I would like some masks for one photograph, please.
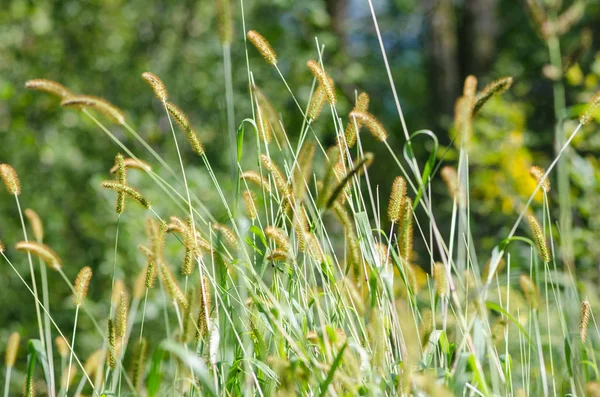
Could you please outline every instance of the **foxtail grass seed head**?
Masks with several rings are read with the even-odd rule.
[[[43,224],[40,217],[33,209],[27,208],[24,213],[28,220],[32,228],[35,237],[38,242],[42,242],[44,235],[44,231]]]
[[[536,166],[532,166],[529,171],[530,174],[541,187],[544,191],[547,194],[550,190],[550,182],[548,178],[549,177],[547,177],[543,179],[544,173],[545,175],[545,171],[543,168]]]
[[[288,236],[284,230],[273,226],[269,226],[265,228],[265,234],[270,240],[274,241],[277,248],[284,249],[291,252],[291,245]]]
[[[444,264],[440,262],[436,262],[433,267],[433,274],[436,287],[436,291],[438,295],[442,298],[448,296],[449,292],[449,286],[445,268]]]
[[[124,162],[124,158],[121,153],[117,153],[115,160],[115,165],[117,168],[116,177],[117,175],[117,182],[125,186],[127,183],[125,167]],[[122,214],[125,208],[125,195],[122,191],[118,191],[117,194],[116,206],[116,210],[117,214]]]
[[[411,201],[407,199],[404,204],[402,212],[403,214],[399,223],[401,226],[400,230],[399,247],[399,251],[400,257],[406,261],[407,263],[411,263],[413,247],[413,224],[412,205]]]
[[[459,181],[457,172],[455,168],[448,166],[443,166],[440,172],[441,177],[446,185],[448,190],[450,194],[453,199],[459,199]]]
[[[537,288],[534,283],[529,276],[525,275],[526,274],[521,274],[519,281],[522,290],[525,297],[531,308],[535,310],[539,308],[539,296]]]
[[[318,85],[313,94],[310,100],[308,107],[307,116],[309,120],[315,121],[319,116],[326,101],[326,94],[325,90],[322,85]]]
[[[505,93],[512,85],[513,81],[513,77],[505,77],[494,81],[485,87],[480,93],[475,96],[475,102],[473,106],[472,115],[475,116],[478,112],[487,102],[490,98],[496,95],[501,95]]]
[[[121,125],[125,123],[125,118],[123,113],[115,106],[102,98],[86,95],[76,95],[65,98],[61,103],[61,106],[66,107],[84,108],[89,107],[94,109]]]
[[[285,198],[289,197],[290,191],[287,181],[284,175],[276,164],[268,157],[264,154],[261,154],[260,158],[263,165],[271,174],[278,190],[282,193]]]
[[[16,244],[15,247],[18,251],[28,252],[40,258],[49,266],[56,271],[62,267],[62,262],[56,253],[52,250],[46,245],[39,243],[33,242],[29,242],[21,241]]]
[[[76,306],[80,306],[83,302],[86,296],[88,289],[92,276],[92,270],[88,265],[80,270],[75,281],[74,290],[73,301]]]
[[[477,79],[474,75],[469,75],[465,80],[463,88],[463,96],[469,98],[474,98],[476,93],[477,85]]]
[[[532,232],[534,239],[538,247],[540,254],[540,256],[545,263],[551,263],[551,256],[543,231],[542,227],[537,219],[534,215],[528,215],[528,222]]]
[[[257,218],[258,216],[256,201],[256,197],[253,192],[249,191],[250,190],[245,190],[243,193],[243,201],[244,199],[246,213],[249,219],[253,220]]]
[[[150,202],[143,197],[138,191],[131,187],[117,182],[111,181],[103,181],[101,185],[105,188],[116,191],[118,193],[125,193],[129,197],[145,208],[150,210]]]
[[[168,99],[168,92],[164,84],[160,78],[156,75],[150,72],[143,72],[142,77],[146,82],[153,90],[157,98],[162,102],[166,102]]]
[[[253,30],[247,31],[247,37],[250,41],[257,49],[261,55],[262,55],[266,62],[274,66],[277,65],[277,56],[275,52],[266,39],[259,33]]]
[[[188,118],[182,110],[171,102],[167,102],[166,105],[168,111],[174,118],[176,122],[184,134],[185,134],[192,149],[196,154],[201,155],[204,153],[204,148],[198,137],[197,133],[192,127],[190,123]]]
[[[55,339],[55,343],[57,350],[62,358],[64,358],[68,356],[70,351],[68,344],[62,336],[57,336]]]
[[[83,367],[85,372],[91,377],[100,369],[100,365],[104,357],[104,352],[102,349],[98,349],[89,356],[84,363]]]
[[[23,395],[25,397],[36,397],[36,392],[35,388],[34,377],[29,375],[25,381]]]
[[[271,262],[280,261],[284,261],[288,260],[289,256],[289,252],[287,250],[276,248],[278,249],[271,250],[267,256],[266,259]]]
[[[196,329],[196,333],[195,337],[197,341],[203,340],[206,336],[208,328],[207,319],[209,319],[211,310],[211,303],[210,283],[207,277],[203,277],[202,284],[200,290],[200,306],[198,315],[197,320]]]
[[[212,225],[212,229],[216,232],[220,234],[231,248],[237,249],[239,246],[238,240],[232,230],[226,226],[221,224],[216,223]]]
[[[147,353],[147,341],[145,338],[141,338],[138,342],[136,346],[134,359],[132,363],[131,376],[132,380],[135,390],[140,390],[142,385]]]
[[[71,386],[76,376],[77,371],[77,367],[74,365],[69,366],[71,367],[65,367],[61,375],[61,387],[64,389]],[[70,373],[70,378],[69,376]]]
[[[231,4],[231,0],[217,0],[216,3],[217,20],[218,30],[220,40],[223,45],[228,45],[231,43],[233,35],[233,24]]]
[[[309,232],[309,224],[307,216],[303,205],[301,204],[295,208],[294,213],[293,225],[295,230],[297,242],[299,247],[301,251],[305,250],[307,246],[307,236]]]
[[[272,127],[268,116],[266,111],[259,104],[257,98],[257,120],[256,120],[260,136],[267,145],[272,141],[272,132],[271,134]]]
[[[392,186],[388,208],[388,214],[390,221],[394,222],[398,222],[402,216],[401,212],[406,198],[406,180],[401,176],[396,177]]]
[[[150,289],[153,288],[155,280],[156,280],[156,263],[154,260],[150,260],[147,265],[145,275],[145,284],[146,288]]]
[[[373,160],[373,154],[369,152],[364,154],[364,156],[356,162],[354,166],[342,180],[336,185],[326,203],[326,208],[330,208],[333,204],[343,192],[345,188],[355,175],[360,175],[363,171],[365,167],[369,167]]]
[[[127,327],[127,322],[129,302],[127,294],[125,291],[122,291],[119,300],[116,313],[116,337],[120,338],[126,335]]]
[[[5,366],[8,368],[12,368],[15,364],[19,346],[20,342],[20,336],[18,332],[13,332],[10,336],[8,340],[5,355]]]
[[[0,253],[4,253],[5,251],[5,247],[4,243],[0,240]]]
[[[145,171],[147,172],[152,170],[152,169],[151,165],[141,160],[137,159],[130,158],[126,158],[123,160],[123,164],[125,167],[125,169],[136,169],[141,171]],[[110,173],[115,174],[118,170],[118,164],[116,164],[110,169]]]
[[[355,120],[363,125],[368,129],[375,139],[382,141],[386,141],[388,136],[387,132],[381,123],[371,114],[367,112],[356,111],[352,111],[349,116],[352,123]]]
[[[114,370],[116,367],[117,362],[116,351],[116,344],[115,327],[112,319],[108,319],[108,347],[106,356],[106,360],[110,368]]]
[[[335,87],[333,79],[328,75],[317,61],[313,60],[309,60],[307,63],[307,66],[323,88],[325,92],[327,100],[331,105],[335,105],[336,103]]]
[[[264,188],[267,193],[271,192],[270,186],[268,180],[265,178],[261,177],[261,175],[254,171],[246,171],[241,174],[240,178],[241,180],[245,180],[247,182],[251,182],[255,184],[260,188]]]
[[[21,191],[21,187],[19,179],[17,174],[13,167],[7,164],[0,164],[0,175],[5,185],[8,192],[12,195],[20,195]]]
[[[588,300],[584,298],[581,305],[581,312],[579,326],[579,330],[582,343],[585,343],[587,338],[587,329],[589,324],[591,313],[591,306]]]
[[[353,148],[357,140],[357,136],[360,131],[362,124],[358,119],[354,120],[350,116],[345,132],[346,143],[349,148]],[[367,93],[363,92],[358,96],[355,106],[352,111],[362,112],[366,112],[368,111],[370,99]]]
[[[26,88],[51,94],[63,99],[67,98],[73,95],[71,91],[59,83],[51,80],[45,79],[34,79],[28,80],[25,84]]]
[[[187,307],[187,303],[186,298],[180,287],[177,282],[171,270],[165,263],[160,265],[160,272],[162,280],[172,300],[178,302],[183,308]]]
[[[580,114],[579,118],[579,122],[584,125],[588,123],[592,118],[597,109],[600,107],[600,92],[597,92],[592,98],[589,102],[585,110]]]

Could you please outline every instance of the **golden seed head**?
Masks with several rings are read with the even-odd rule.
[[[304,251],[306,248],[307,236],[309,232],[309,224],[307,216],[303,205],[301,204],[295,207],[293,214],[294,218],[293,220],[293,224],[295,231],[296,237],[300,250]]]
[[[147,349],[147,341],[145,338],[141,338],[138,342],[136,346],[135,353],[135,358],[132,363],[132,382],[134,386],[135,390],[140,390],[143,379],[144,370],[146,361]]]
[[[354,147],[357,140],[357,136],[362,126],[361,122],[357,119],[353,120],[350,116],[345,132],[346,145],[350,148]],[[355,106],[352,111],[362,112],[366,112],[368,111],[370,99],[367,93],[363,92],[358,96]]]
[[[160,271],[161,277],[171,298],[181,304],[184,308],[187,307],[187,303],[186,298],[184,294],[180,288],[171,270],[165,263],[160,265]]]
[[[591,312],[591,306],[588,300],[584,299],[581,306],[581,311],[579,327],[580,335],[582,343],[585,343],[587,336],[587,328],[590,320]]]
[[[266,113],[267,113],[259,103],[257,97],[257,120],[256,120],[258,127],[260,136],[267,145],[272,141],[272,136],[271,132],[272,128],[269,118]]]
[[[201,155],[204,153],[204,148],[198,137],[197,133],[192,127],[187,117],[183,111],[177,106],[170,102],[166,102],[166,106],[168,111],[175,119],[180,128],[185,134],[192,149],[196,154]]]
[[[275,52],[272,48],[267,40],[259,33],[253,30],[247,31],[247,37],[250,41],[257,49],[266,61],[268,63],[275,66],[277,63],[277,56]]]
[[[221,224],[216,223],[212,225],[212,229],[217,232],[221,234],[221,235],[224,239],[232,248],[237,249],[239,246],[238,241],[235,235],[231,229],[226,226]]]
[[[260,158],[263,165],[271,174],[276,186],[286,199],[290,194],[290,189],[286,178],[277,165],[268,157],[264,154],[261,154]]]
[[[5,364],[7,368],[13,367],[16,361],[16,359],[20,342],[20,336],[18,332],[13,332],[9,337],[6,349],[5,356]]]
[[[49,266],[56,271],[62,267],[62,262],[56,253],[50,249],[47,245],[39,243],[33,242],[29,242],[21,241],[16,244],[15,248],[20,251],[28,252],[39,257]]]
[[[197,320],[196,329],[196,333],[195,337],[198,342],[205,337],[207,333],[208,327],[208,321],[210,317],[211,309],[211,302],[210,283],[207,277],[204,277],[201,284],[200,289],[200,306],[198,315]]]
[[[445,183],[450,194],[453,199],[457,199],[459,196],[459,184],[458,175],[456,169],[449,166],[445,166],[440,170],[440,174],[444,182]]]
[[[463,96],[467,97],[468,98],[474,98],[475,94],[476,94],[477,84],[477,79],[474,75],[469,75],[465,80],[463,88]]]
[[[437,293],[440,297],[444,297],[448,296],[449,292],[449,287],[448,280],[446,276],[446,272],[445,267],[442,262],[436,262],[433,267],[433,274]]]
[[[94,109],[121,125],[125,123],[125,118],[123,113],[114,105],[102,98],[86,95],[74,95],[69,97],[68,97],[61,102],[61,106],[66,107],[84,108],[89,107]]]
[[[55,344],[60,356],[64,358],[68,356],[70,351],[69,347],[65,339],[61,336],[57,336],[55,339]]]
[[[331,105],[335,105],[336,103],[335,87],[333,79],[328,75],[317,61],[313,60],[309,60],[306,64],[324,90],[328,101]]]
[[[44,231],[43,224],[40,217],[33,209],[27,208],[24,212],[25,216],[27,217],[30,224],[32,228],[35,237],[38,242],[42,242],[44,235]]]
[[[149,171],[151,171],[152,167],[147,163],[139,159],[127,158],[126,157],[123,161],[123,166],[124,164],[125,169],[135,169],[148,172]],[[116,173],[118,169],[118,164],[116,164],[109,170],[112,174]]]
[[[23,396],[26,397],[35,397],[36,395],[35,387],[34,378],[32,375],[31,377],[27,377],[27,379],[25,380]]]
[[[129,302],[127,294],[125,291],[122,291],[119,300],[116,313],[116,337],[120,338],[126,335],[127,326],[127,322]]]
[[[5,247],[4,243],[0,240],[0,253],[4,253],[5,251]]]
[[[168,100],[168,92],[165,85],[160,78],[156,75],[150,72],[143,72],[142,77],[153,90],[156,96],[160,101],[165,102]]]
[[[61,375],[61,387],[64,389],[72,385],[73,382],[77,372],[77,368],[74,364],[69,367],[65,367]],[[70,373],[70,378],[69,376]]]
[[[551,255],[544,235],[542,227],[537,219],[534,215],[528,215],[528,222],[530,227],[536,243],[540,252],[540,255],[544,263],[550,263],[551,259]]]
[[[74,290],[73,301],[76,306],[78,306],[82,304],[86,296],[91,279],[92,275],[92,270],[88,265],[80,270],[75,281]]]
[[[108,189],[116,191],[118,193],[123,193],[135,201],[146,209],[150,209],[151,206],[149,201],[144,198],[137,190],[129,186],[122,184],[118,182],[110,181],[103,181],[101,186]]]
[[[117,364],[116,349],[116,345],[115,340],[116,342],[115,329],[114,324],[112,319],[108,319],[108,347],[106,357],[106,361],[108,362],[110,369],[115,369]]]
[[[115,165],[117,168],[116,177],[117,175],[117,182],[123,185],[127,185],[126,171],[125,170],[124,159],[121,153],[117,153],[115,160]],[[125,195],[122,191],[118,191],[117,194],[116,206],[116,210],[117,214],[122,214],[125,208]]]
[[[527,301],[533,310],[540,308],[539,307],[539,295],[536,287],[534,283],[529,276],[525,275],[526,274],[521,274],[519,281],[522,290]]]
[[[307,116],[309,120],[315,121],[319,116],[326,101],[326,94],[325,90],[322,85],[319,84],[315,90],[310,100],[308,107]]]
[[[536,181],[541,187],[544,191],[547,194],[550,190],[550,182],[548,178],[548,177],[541,179],[544,177],[545,171],[543,168],[536,166],[532,166],[529,171],[530,174]]]
[[[290,252],[291,247],[288,236],[284,230],[273,226],[268,226],[265,230],[265,235],[270,239],[274,241],[277,248],[284,249]]]
[[[258,216],[256,201],[256,197],[253,192],[249,191],[250,190],[245,190],[243,193],[243,198],[245,205],[246,213],[248,217],[252,220],[256,219]]]
[[[388,215],[391,222],[397,222],[401,217],[401,211],[405,201],[406,197],[406,181],[401,175],[395,178],[392,188],[388,208]]]
[[[368,168],[371,164],[373,160],[373,154],[367,151],[364,156],[355,162],[354,166],[348,173],[334,188],[326,203],[326,208],[330,208],[343,193],[347,185],[352,179],[356,175],[361,175],[365,168]]]
[[[288,260],[289,256],[289,252],[286,250],[277,248],[275,249],[270,251],[268,255],[266,257],[267,260],[272,262],[277,261],[284,261]]]
[[[271,189],[269,183],[267,179],[260,176],[261,175],[254,171],[246,171],[241,174],[240,179],[249,182],[251,182],[262,188],[264,188],[267,193],[270,193]]]
[[[27,88],[39,91],[44,92],[57,96],[62,99],[67,98],[73,95],[70,90],[69,90],[61,84],[51,80],[45,79],[34,79],[26,81],[25,85]]]
[[[88,357],[84,363],[84,370],[91,378],[99,368],[104,356],[104,352],[102,349],[98,349]]]
[[[19,179],[17,174],[13,167],[7,164],[0,164],[0,175],[9,193],[13,195],[20,195],[21,191],[21,187]]]
[[[154,260],[150,260],[147,265],[145,275],[145,284],[146,288],[150,289],[154,286],[154,282],[156,279],[156,263]]]
[[[367,112],[363,112],[354,110],[349,114],[350,122],[353,122],[355,120],[365,126],[373,136],[376,139],[380,141],[386,141],[388,135],[387,132],[381,123],[371,114]]]
[[[589,102],[585,110],[580,114],[579,118],[579,122],[584,125],[588,123],[592,118],[594,113],[600,106],[600,92],[597,92],[592,98]]]
[[[411,263],[412,256],[413,250],[413,222],[412,205],[411,201],[407,199],[404,203],[401,217],[398,223],[400,231],[399,244],[399,251],[400,257],[406,261],[406,263]]]
[[[497,95],[501,95],[507,91],[511,86],[513,82],[513,77],[505,77],[494,81],[486,86],[480,93],[476,95],[475,100],[472,111],[472,115],[475,116],[478,112],[492,96]]]

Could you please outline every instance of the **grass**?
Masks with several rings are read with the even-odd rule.
[[[223,134],[231,143],[234,187],[221,183],[184,111],[167,101],[166,88],[156,75],[144,74],[163,106],[179,164],[172,168],[112,104],[96,97],[75,95],[54,81],[36,80],[26,86],[58,96],[65,107],[75,107],[111,139],[128,158],[116,152],[116,179],[102,183],[117,197],[114,248],[112,282],[105,286],[91,278],[90,289],[110,289],[103,314],[91,311],[80,280],[73,285],[60,267],[61,260],[44,244],[41,223],[28,215],[37,243],[29,242],[13,168],[0,167],[5,185],[15,198],[23,229],[1,254],[32,297],[32,309],[37,311],[38,338],[27,341],[28,366],[14,367],[18,338],[12,336],[7,355],[5,396],[22,388],[29,397],[35,388],[42,395],[239,395],[413,395],[417,396],[572,395],[596,394],[600,388],[595,350],[600,337],[590,302],[581,296],[572,266],[561,266],[559,256],[570,255],[570,239],[552,217],[548,177],[567,154],[569,146],[600,103],[596,96],[545,170],[535,168],[536,187],[529,197],[521,197],[511,229],[490,254],[479,251],[472,233],[469,154],[474,118],[491,97],[503,95],[513,79],[501,79],[478,91],[476,77],[467,78],[463,95],[457,101],[454,127],[459,151],[456,168],[438,152],[437,137],[427,129],[410,134],[404,118],[372,4],[368,1],[404,137],[404,160],[400,160],[387,141],[388,134],[377,118],[380,109],[368,109],[368,97],[361,93],[359,105],[346,117],[337,113],[334,83],[323,60],[324,50],[317,40],[314,60],[308,62],[314,99],[302,106],[277,65],[277,55],[263,36],[252,30],[245,47],[251,114],[235,122],[231,81],[230,36],[222,32],[228,131]],[[297,141],[285,132],[285,123],[253,82],[256,58],[252,43],[272,68],[304,119]],[[396,161],[389,169],[392,198],[382,197],[369,178],[369,166],[377,159],[363,149],[363,140],[377,140]],[[126,264],[118,262],[122,230],[137,235],[143,259],[129,291],[116,276]],[[204,203],[183,156],[189,150],[197,155],[220,201]],[[49,295],[46,265],[59,273],[75,294],[73,306]],[[446,183],[452,207],[450,226],[438,223],[440,207],[432,198],[435,185]],[[151,180],[162,193],[156,206],[146,199],[146,192],[130,185],[127,176],[134,171]],[[97,341],[96,351],[84,358],[78,326],[84,316],[94,325],[84,339]],[[326,149],[311,127],[323,122],[336,132],[337,144]],[[434,150],[425,163],[413,155],[415,137],[430,139]],[[115,131],[126,130],[146,149],[139,152],[127,146]],[[50,340],[58,334],[68,349],[57,364]],[[57,314],[74,308],[73,330],[54,321]],[[38,293],[32,256],[40,257],[42,294]],[[127,221],[147,217],[145,237]],[[28,255],[28,269],[12,246],[23,239],[17,246]],[[177,244],[178,258],[165,250],[165,244]],[[540,191],[544,200],[540,208],[534,207],[534,198]],[[332,118],[318,116],[328,104]],[[564,216],[568,201],[560,200],[561,220]],[[156,161],[147,165],[139,159],[149,155]],[[160,310],[160,315],[147,316],[149,307]],[[66,263],[77,263],[64,252]],[[424,250],[415,253],[415,240]],[[563,180],[559,195],[567,194]],[[213,213],[228,214],[217,221]]]

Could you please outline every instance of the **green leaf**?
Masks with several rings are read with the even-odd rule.
[[[334,377],[335,372],[342,362],[343,354],[347,346],[347,340],[339,351],[329,371],[326,379],[321,383],[320,388],[320,397],[326,396],[327,389],[329,385],[332,381]]]
[[[203,360],[191,351],[187,350],[181,345],[169,340],[161,342],[160,348],[172,353],[176,356],[199,377],[198,378],[204,387],[204,392],[216,397],[216,393],[214,389],[214,385],[207,367]]]
[[[148,394],[151,397],[156,396],[159,390],[162,379],[162,362],[166,355],[164,350],[159,348],[155,350],[154,354],[152,356],[151,366],[146,383]]]
[[[258,236],[261,241],[265,247],[268,247],[268,245],[265,237],[261,229],[255,225],[252,225],[248,230],[257,236]]]
[[[500,313],[504,315],[519,329],[526,339],[531,346],[535,349],[535,345],[532,342],[530,337],[526,331],[520,323],[508,312],[497,304],[490,301],[486,301],[486,306],[490,309]]]
[[[50,372],[47,357],[44,349],[40,340],[38,339],[30,339],[28,342],[28,354],[34,353],[33,360],[37,361],[41,364],[44,374],[45,379],[48,385],[50,384]]]

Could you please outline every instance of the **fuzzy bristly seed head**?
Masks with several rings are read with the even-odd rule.
[[[364,125],[375,138],[380,141],[386,141],[388,135],[387,132],[381,123],[371,114],[367,112],[363,112],[354,110],[349,114],[350,122],[354,122],[354,120],[361,123],[361,125]]]
[[[203,340],[207,334],[208,328],[208,322],[210,318],[212,300],[211,295],[209,278],[205,277],[202,280],[200,287],[200,306],[198,315],[197,320],[196,329],[196,333],[195,337],[197,341]]]
[[[249,219],[253,220],[257,218],[258,216],[256,200],[256,197],[252,191],[246,190],[243,193],[243,201],[244,199],[246,213]]]
[[[433,274],[435,282],[437,294],[441,297],[445,297],[448,296],[449,290],[449,286],[447,277],[445,267],[442,262],[436,262],[433,267]]]
[[[145,338],[141,338],[138,342],[136,346],[134,359],[132,363],[132,368],[131,372],[132,376],[132,382],[134,386],[135,390],[140,390],[143,381],[143,377],[146,360],[147,350],[147,341]]]
[[[307,63],[307,66],[313,74],[323,88],[325,92],[328,101],[331,105],[335,105],[336,103],[335,87],[333,79],[328,75],[317,61],[313,60],[309,60]]]
[[[127,329],[127,322],[129,302],[127,293],[124,291],[122,291],[120,296],[116,314],[116,336],[119,338],[123,337],[126,333]]]
[[[388,215],[391,222],[397,222],[401,217],[401,211],[404,204],[404,200],[406,199],[406,180],[401,176],[396,177],[392,186],[388,208]]]
[[[28,220],[33,230],[34,235],[37,241],[40,242],[43,240],[44,235],[44,231],[43,224],[40,217],[33,209],[27,208],[24,213]]]
[[[69,347],[65,339],[61,336],[57,336],[55,339],[55,344],[60,356],[64,358],[68,356],[70,351]]]
[[[108,362],[110,369],[115,369],[117,364],[116,349],[116,344],[115,327],[112,319],[108,319],[108,347],[106,357],[106,361]]]
[[[357,140],[357,136],[362,126],[362,125],[359,119],[354,120],[349,117],[348,123],[346,127],[345,134],[346,143],[349,148],[353,148]],[[367,112],[369,107],[370,99],[367,93],[363,92],[358,96],[355,106],[351,111],[363,112]]]
[[[143,72],[142,77],[148,84],[153,90],[156,96],[160,101],[165,102],[168,100],[168,92],[165,85],[160,78],[156,75],[150,72]]]
[[[46,79],[34,79],[26,81],[25,85],[27,88],[39,91],[44,92],[57,96],[62,99],[67,98],[73,95],[72,92],[62,85],[54,81]]]
[[[276,227],[272,226],[266,227],[264,232],[267,237],[275,242],[275,247],[283,249],[290,251],[291,247],[289,239],[285,231]]]
[[[286,178],[282,172],[276,164],[265,154],[261,154],[260,158],[263,165],[271,174],[275,183],[276,187],[285,198],[289,197],[291,192]]]
[[[14,331],[9,337],[6,349],[5,356],[5,367],[9,368],[13,367],[16,361],[16,359],[20,342],[20,334]]]
[[[116,175],[117,179],[117,182],[125,186],[127,185],[127,180],[126,171],[124,163],[124,158],[122,154],[118,153],[115,158],[115,167],[117,167]],[[125,208],[125,197],[126,199],[125,193],[121,191],[117,191],[116,210],[117,214],[122,214]]]
[[[217,20],[219,37],[222,44],[227,45],[231,43],[233,35],[233,25],[231,4],[231,0],[217,0],[216,3]]]
[[[0,240],[0,253],[4,253],[5,251],[5,247],[4,243]]]
[[[600,92],[597,92],[592,98],[589,102],[585,110],[580,114],[579,118],[579,122],[584,125],[588,123],[592,118],[595,112],[600,106]]]
[[[21,191],[21,187],[18,175],[17,174],[13,167],[7,164],[0,164],[0,175],[5,185],[8,192],[13,195],[20,195]]]
[[[46,245],[39,243],[33,242],[29,242],[21,241],[16,244],[15,248],[20,251],[28,252],[35,255],[39,257],[49,266],[55,270],[59,270],[62,266],[62,262],[56,253],[53,251]]]
[[[156,279],[156,262],[153,260],[149,260],[149,261],[146,268],[145,279],[145,287],[149,289],[153,287]]]
[[[525,297],[531,308],[535,310],[539,308],[539,296],[538,291],[536,286],[530,277],[524,274],[521,274],[519,281],[522,290]]]
[[[182,305],[183,308],[187,307],[187,303],[186,298],[184,294],[180,288],[170,268],[166,264],[162,263],[160,266],[160,273],[162,280],[165,285],[168,292],[172,299]]]
[[[513,81],[513,77],[505,77],[494,81],[486,86],[480,93],[476,95],[475,100],[472,111],[472,115],[475,116],[478,112],[487,102],[490,98],[496,95],[501,95],[507,91],[512,85]]]
[[[139,159],[129,158],[124,158],[123,163],[125,169],[135,169],[148,172],[152,170],[151,165]],[[110,169],[110,173],[115,174],[118,170],[118,164],[116,164]]]
[[[540,254],[540,256],[545,263],[550,263],[551,259],[551,255],[544,235],[542,227],[537,219],[534,215],[529,215],[527,219],[529,224],[535,241],[538,247]]]
[[[123,193],[137,202],[146,209],[150,209],[150,205],[149,201],[144,198],[138,191],[131,187],[118,182],[110,181],[103,181],[101,185],[105,188],[112,190],[117,191],[117,193]]]
[[[254,171],[246,171],[241,174],[240,178],[241,180],[245,180],[247,182],[251,182],[255,184],[261,188],[264,188],[267,193],[270,193],[271,189],[268,180],[265,178],[261,177],[261,175]]]
[[[125,118],[123,113],[114,105],[102,98],[86,95],[74,95],[65,99],[61,102],[61,106],[66,107],[84,108],[89,107],[94,109],[121,125],[125,123]]]
[[[581,305],[581,310],[579,326],[579,330],[582,343],[585,343],[587,336],[587,329],[589,324],[591,313],[591,306],[588,300],[584,298]]]
[[[547,194],[550,190],[550,182],[548,178],[548,177],[541,179],[544,177],[545,171],[545,170],[540,167],[536,166],[532,166],[529,171],[530,174],[536,181],[541,187],[544,191]]]
[[[166,106],[168,111],[174,118],[176,122],[184,134],[185,134],[192,149],[196,154],[201,155],[204,153],[204,148],[198,137],[197,133],[192,127],[186,114],[177,106],[170,102],[166,102]]]
[[[315,121],[319,116],[326,101],[326,94],[325,90],[322,85],[318,85],[311,98],[308,107],[307,116],[309,120]]]
[[[463,96],[464,96],[468,98],[474,98],[476,93],[477,85],[477,79],[474,75],[469,75],[465,80],[463,87]]]
[[[250,41],[257,49],[266,61],[268,63],[272,65],[277,65],[277,56],[275,52],[266,39],[259,33],[253,30],[247,31],[247,37]]]
[[[222,236],[229,246],[235,249],[239,247],[238,241],[234,233],[231,229],[226,226],[221,224],[216,223],[212,225],[212,229],[216,232],[221,236]]]
[[[78,306],[82,304],[86,296],[88,290],[92,275],[92,270],[88,265],[80,270],[75,281],[73,299],[75,306]]]

